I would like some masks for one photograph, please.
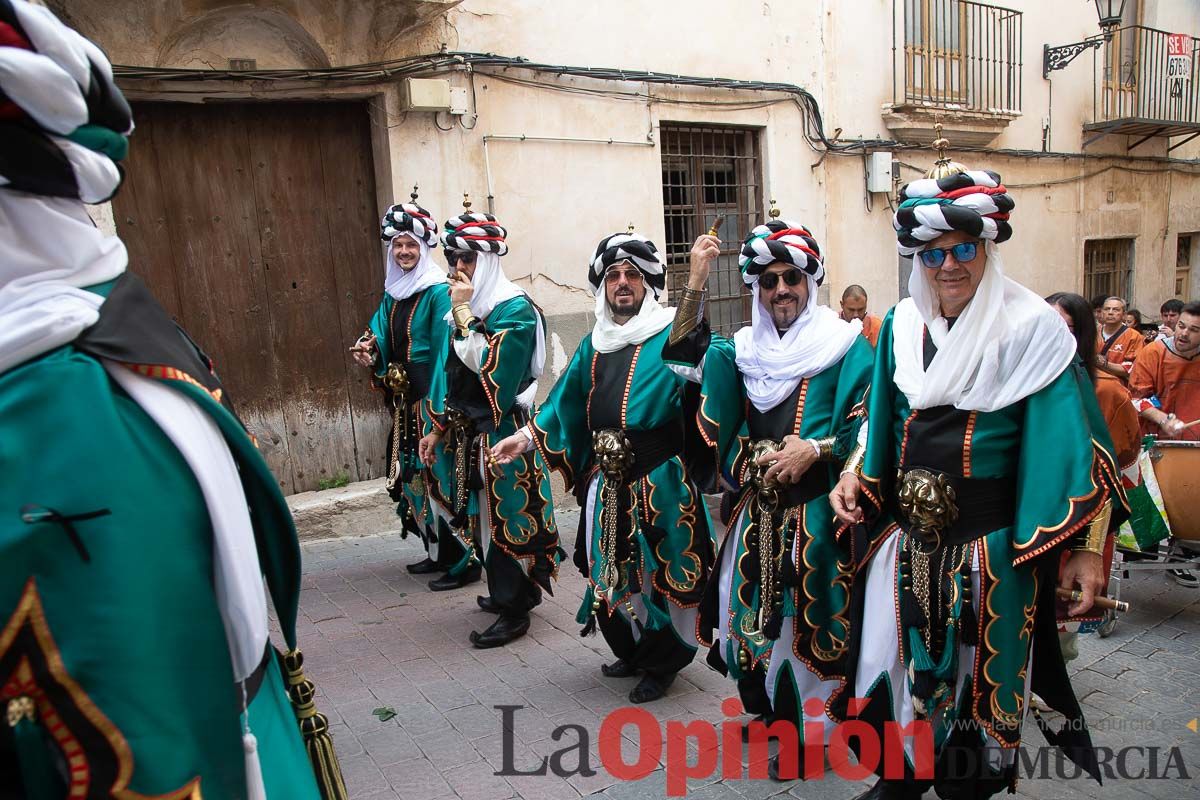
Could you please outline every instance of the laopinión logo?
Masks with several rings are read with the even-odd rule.
[[[880,772],[886,779],[903,779],[908,762],[917,780],[932,780],[935,757],[931,725],[921,719],[906,725],[885,722],[882,739],[868,722],[854,718],[834,725],[825,746],[825,725],[819,721],[804,722],[802,730],[789,721],[749,723],[747,741],[742,738],[743,723],[732,718],[745,714],[740,699],[728,698],[721,704],[725,722],[659,720],[646,709],[629,706],[611,711],[600,723],[598,747],[600,765],[610,776],[623,781],[639,780],[657,770],[665,749],[666,794],[675,797],[686,795],[689,780],[709,779],[720,767],[722,780],[767,779],[770,741],[779,743],[781,777],[821,780],[828,769],[845,780],[860,781]],[[496,776],[527,776],[590,777],[597,774],[590,757],[591,732],[581,724],[563,724],[552,730],[551,739],[564,745],[530,769],[518,769],[515,763],[515,734],[524,705],[496,705],[502,716],[502,765]],[[1103,779],[1145,780],[1190,779],[1179,748],[1130,746],[1121,748],[1096,747],[1098,763]],[[1017,771],[1024,778],[1073,780],[1087,775],[1056,747],[1018,748]],[[976,751],[966,749],[944,762],[959,775],[947,774],[942,777],[964,777],[978,767]],[[637,732],[639,754],[631,764],[622,752],[622,737],[629,727]],[[824,704],[812,697],[804,702],[805,716],[819,720],[824,715]],[[852,699],[848,708],[853,717],[861,713],[870,700]],[[851,740],[857,742],[858,758],[851,758]]]

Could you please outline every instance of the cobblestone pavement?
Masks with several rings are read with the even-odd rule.
[[[426,578],[409,576],[403,566],[420,558],[420,543],[386,534],[306,543],[299,635],[321,710],[328,715],[352,800],[419,798],[569,800],[584,795],[626,800],[666,796],[665,747],[652,773],[639,781],[619,781],[600,766],[598,734],[603,716],[624,705],[634,679],[605,679],[598,668],[611,658],[600,636],[581,639],[575,618],[584,580],[566,563],[554,594],[535,610],[530,634],[504,649],[476,650],[467,642],[470,630],[482,630],[494,618],[475,607],[482,583],[449,593],[429,593]],[[1113,748],[1138,746],[1102,789],[1086,779],[1022,778],[1017,795],[1038,798],[1176,798],[1200,796],[1200,735],[1186,727],[1200,712],[1200,591],[1178,587],[1161,573],[1143,573],[1124,584],[1123,597],[1135,606],[1110,637],[1081,636],[1081,655],[1070,667],[1097,744]],[[722,756],[712,777],[688,780],[688,798],[851,798],[867,786],[830,775],[819,781],[778,783],[765,779],[721,780]],[[735,695],[731,683],[698,660],[685,669],[667,697],[645,707],[664,725],[670,720],[722,722],[721,700]],[[513,717],[511,767],[528,772],[558,750],[575,748],[558,760],[570,771],[579,764],[579,728],[555,731],[572,724],[586,729],[591,775],[498,776],[505,759],[501,705],[523,706]],[[626,763],[635,764],[640,753],[634,728],[626,726],[621,744]],[[1026,724],[1025,743],[1041,746],[1043,739],[1031,721]],[[1119,778],[1145,770],[1171,775],[1161,780]],[[575,531],[574,513],[559,513],[562,530]],[[1180,778],[1180,760],[1171,761],[1171,748],[1176,746],[1188,778]],[[385,722],[371,712],[382,707],[396,711]],[[1056,771],[1053,754],[1047,762],[1050,776]]]

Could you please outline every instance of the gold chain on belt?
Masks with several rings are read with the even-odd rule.
[[[394,410],[392,445],[386,487],[389,492],[393,491],[403,472],[400,462],[400,450],[402,433],[410,428],[409,414],[411,410],[408,400],[410,384],[406,369],[403,364],[390,361],[382,381],[384,385],[392,395]]]
[[[597,598],[602,597],[611,604],[621,581],[621,570],[617,560],[617,542],[620,493],[625,487],[627,472],[633,464],[634,457],[632,446],[622,430],[605,429],[593,432],[593,452],[604,478],[604,487],[602,493],[600,557],[600,580],[603,585],[597,593]],[[632,603],[628,609],[633,617]]]
[[[454,506],[455,516],[467,520],[465,524],[459,527],[456,532],[470,556],[470,564],[475,565],[478,561],[469,528],[469,517],[466,512],[468,507],[468,477],[470,458],[470,450],[473,445],[475,437],[471,435],[472,426],[468,417],[455,409],[449,409],[447,413],[447,434],[454,450],[455,493]]]

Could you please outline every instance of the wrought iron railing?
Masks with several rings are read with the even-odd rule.
[[[1143,26],[1131,26],[1113,31],[1113,35],[1095,54],[1094,122],[1099,123],[1121,120],[1141,120],[1171,124],[1200,124],[1200,38],[1176,35]],[[1174,47],[1170,39],[1177,36]]]
[[[1003,114],[1020,114],[1022,99],[1022,12],[971,0],[892,0],[903,3],[902,16],[897,18],[897,30],[892,44],[895,61],[893,96],[895,106],[915,106]]]

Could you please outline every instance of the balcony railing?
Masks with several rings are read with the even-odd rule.
[[[1172,53],[1168,32],[1142,26],[1131,26],[1114,31],[1112,36],[1094,55],[1095,80],[1093,123],[1084,126],[1089,130],[1147,136],[1176,136],[1200,131],[1200,39],[1189,36],[1175,38],[1177,52]]]
[[[920,107],[1004,115],[1020,114],[1022,99],[1022,12],[970,0],[893,0],[903,3],[903,17],[896,22],[903,36],[902,50],[893,44],[895,59],[893,104],[895,108]]]

